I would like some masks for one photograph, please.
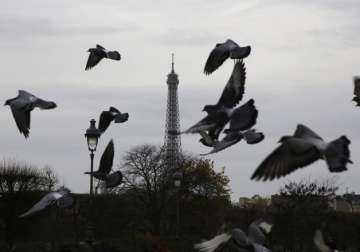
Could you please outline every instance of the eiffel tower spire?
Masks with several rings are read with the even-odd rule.
[[[179,115],[179,110],[177,89],[179,83],[178,76],[175,72],[174,67],[174,54],[172,54],[172,61],[171,72],[168,74],[167,79],[168,90],[167,103],[166,119],[165,130],[165,137],[164,142],[166,153],[167,163],[168,169],[175,170],[177,166],[179,160],[179,156],[181,152],[181,138],[179,134],[180,130]]]

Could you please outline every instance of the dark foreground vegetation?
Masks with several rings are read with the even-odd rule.
[[[292,182],[286,184],[272,200],[270,204],[252,204],[240,206],[230,201],[229,178],[222,172],[216,172],[211,161],[185,156],[181,160],[183,175],[181,186],[175,188],[173,179],[164,164],[164,154],[161,149],[146,144],[130,150],[124,157],[121,166],[125,179],[122,186],[105,194],[97,194],[91,208],[87,194],[76,194],[77,203],[73,209],[60,209],[55,206],[28,218],[17,218],[44,195],[58,187],[56,176],[49,167],[41,169],[25,164],[7,161],[0,164],[0,252],[10,251],[10,246],[15,251],[33,252],[50,251],[127,251],[157,251],[161,252],[180,251],[194,251],[193,245],[203,239],[209,239],[218,233],[221,226],[226,223],[228,227],[240,227],[246,229],[250,222],[261,217],[270,218],[275,225],[269,236],[268,244],[272,251],[293,251],[306,252],[317,251],[313,243],[314,230],[321,227],[325,236],[336,241],[341,251],[360,251],[360,215],[356,213],[346,213],[336,212],[330,208],[328,203],[336,193],[337,188],[331,183],[314,183],[310,181]],[[93,235],[97,243],[90,249],[85,242]],[[218,251],[232,251],[226,246],[221,246]],[[177,226],[177,206],[179,217]]]

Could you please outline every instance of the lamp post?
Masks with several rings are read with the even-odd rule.
[[[176,235],[176,239],[180,238],[179,237],[179,233],[180,219],[180,215],[179,211],[180,205],[179,193],[180,191],[181,181],[183,177],[182,173],[178,171],[177,171],[173,174],[174,184],[174,185],[177,189],[177,194],[178,194],[176,198]]]
[[[97,143],[98,145],[98,140],[100,136],[100,132],[99,131],[96,127],[95,125],[96,121],[93,119],[91,120],[90,121],[90,126],[86,131],[85,136],[87,140],[88,148],[88,149],[90,152],[90,158],[91,162],[90,167],[90,204],[92,204],[93,198],[93,166],[94,152],[96,151]]]

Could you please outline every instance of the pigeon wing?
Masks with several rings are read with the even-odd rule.
[[[114,118],[114,117],[111,112],[107,111],[103,111],[100,116],[99,121],[98,128],[102,133],[106,131],[106,130],[109,126],[111,122]]]
[[[90,52],[87,63],[85,69],[86,70],[88,70],[92,68],[99,63],[102,58],[102,57],[99,56],[92,52]]]
[[[284,142],[271,153],[258,167],[253,174],[251,178],[258,180],[262,179],[263,181],[270,180],[289,174],[297,169],[308,165],[314,162],[320,158],[320,154],[316,148],[316,147],[310,144],[302,143],[302,152],[295,152],[290,146],[289,142]]]
[[[354,95],[358,97],[360,96],[360,77],[358,76],[356,76],[356,78],[355,76],[353,80],[354,84]]]
[[[114,144],[112,139],[111,139],[101,157],[99,167],[99,172],[103,173],[104,174],[108,174],[111,170],[113,165],[114,153]]]
[[[117,109],[116,108],[111,106],[109,109],[110,112],[120,113],[118,114],[122,113]]]
[[[322,232],[320,230],[316,230],[313,238],[315,246],[317,247],[319,251],[324,252],[332,252],[331,248],[329,247],[325,244]]]
[[[250,99],[248,102],[239,107],[235,109],[231,115],[230,120],[230,131],[243,131],[249,129],[255,125],[257,120],[258,112],[254,104],[254,100]]]
[[[63,195],[57,192],[51,192],[47,194],[39,201],[33,207],[23,214],[19,216],[21,218],[34,214],[37,212],[44,210],[46,208],[56,202],[56,200],[57,200],[63,196]]]
[[[211,74],[213,72],[220,67],[223,63],[229,56],[229,49],[226,45],[225,43],[223,44],[219,44],[211,51],[210,55],[209,55],[204,68],[204,73],[207,75]]]
[[[242,61],[238,61],[234,66],[234,68],[230,78],[227,83],[218,102],[218,104],[220,104],[228,108],[232,108],[237,105],[242,98],[244,93],[245,87],[246,73],[246,69],[244,64]]]
[[[17,126],[20,132],[20,133],[24,134],[25,138],[27,138],[29,134],[30,124],[30,111],[23,110],[19,110],[11,106],[11,110]]]

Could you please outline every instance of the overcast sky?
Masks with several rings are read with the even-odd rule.
[[[302,123],[316,131],[327,141],[346,134],[351,140],[351,158],[355,165],[348,165],[348,171],[335,175],[343,193],[346,189],[359,192],[360,111],[352,102],[352,77],[360,74],[360,2],[356,0],[304,0],[300,1],[278,0],[251,0],[231,1],[199,0],[173,1],[165,0],[151,1],[129,0],[67,0],[57,1],[35,0],[0,0],[1,100],[16,97],[18,89],[24,89],[42,98],[58,102],[58,108],[50,111],[33,110],[29,140],[19,134],[9,108],[5,106],[0,109],[1,132],[0,157],[28,161],[39,166],[49,164],[60,177],[60,181],[76,192],[88,191],[89,177],[82,174],[89,169],[89,157],[84,134],[92,117],[98,120],[99,114],[111,105],[130,114],[129,122],[122,124],[112,124],[100,140],[95,159],[95,167],[104,148],[112,137],[115,142],[115,164],[119,163],[125,151],[138,144],[146,143],[159,145],[163,143],[167,92],[166,78],[171,66],[171,53],[175,52],[175,70],[179,76],[179,103],[182,129],[186,129],[205,115],[200,111],[205,104],[215,104],[232,71],[233,63],[227,60],[218,71],[207,77],[202,73],[204,64],[209,53],[216,44],[230,38],[242,45],[252,45],[251,55],[245,60],[247,75],[244,102],[251,98],[255,99],[259,113],[257,129],[265,133],[266,139],[259,144],[251,146],[243,142],[211,156],[218,171],[225,166],[225,173],[229,176],[233,199],[256,194],[267,196],[277,192],[282,183],[307,177],[319,179],[332,177],[323,160],[274,182],[251,182],[250,177],[260,162],[277,146],[277,142],[282,135],[292,134],[297,124]],[[117,49],[123,57],[120,62],[105,60],[90,71],[84,71],[88,55],[87,49],[98,43],[109,49]],[[199,136],[185,134],[182,138],[182,150],[200,154],[209,150],[198,142]]]

